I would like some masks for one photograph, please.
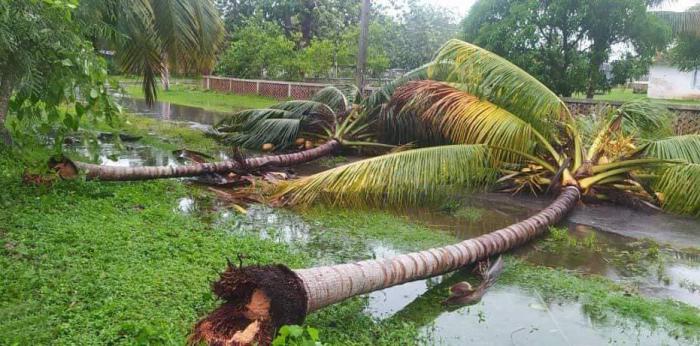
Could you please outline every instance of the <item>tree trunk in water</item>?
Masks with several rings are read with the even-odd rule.
[[[104,166],[81,162],[75,162],[75,166],[79,169],[86,172],[87,178],[108,181],[126,181],[197,176],[208,173],[227,173],[238,170],[261,168],[266,165],[281,167],[288,167],[314,160],[321,157],[329,155],[340,147],[340,143],[336,140],[331,140],[315,148],[294,153],[247,158],[244,165],[232,160],[219,162],[195,164],[184,166],[156,166],[134,167],[122,167]]]
[[[563,188],[559,195],[549,206],[530,218],[502,229],[452,245],[401,255],[391,258],[297,270],[293,271],[282,265],[268,266],[234,267],[230,262],[228,268],[213,286],[214,292],[226,302],[216,310],[198,322],[190,339],[193,344],[203,341],[212,344],[231,345],[253,343],[266,344],[273,338],[277,328],[285,324],[301,324],[307,314],[354,296],[413,281],[440,275],[519,246],[540,235],[551,225],[555,224],[574,208],[581,195],[578,187],[568,186]]]

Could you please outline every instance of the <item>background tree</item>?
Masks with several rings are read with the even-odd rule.
[[[94,54],[91,42],[86,40],[81,26],[74,19],[74,11],[78,2],[72,0],[60,1],[13,0],[0,2],[0,131],[4,132],[9,113],[14,115],[12,125],[15,138],[21,135],[25,137],[38,133],[46,134],[52,131],[58,150],[62,141],[61,134],[68,130],[77,130],[81,117],[88,116],[95,118],[102,116],[111,117],[118,110],[104,88],[107,76],[103,61]]]
[[[660,3],[664,0],[592,0],[585,2],[586,10],[582,23],[583,29],[586,33],[587,38],[591,43],[588,50],[589,60],[587,80],[586,97],[593,98],[596,88],[600,85],[604,78],[601,67],[610,57],[612,45],[625,44],[631,45],[639,56],[652,57],[657,51],[665,48],[669,37],[669,29],[664,23],[651,13],[647,12],[647,8]]]
[[[264,77],[273,78],[297,79],[299,67],[295,47],[295,43],[284,35],[283,31],[276,23],[263,20],[260,16],[247,19],[245,25],[235,33],[232,42],[220,58],[217,68],[217,73],[245,78],[260,78]]]
[[[655,2],[640,0],[607,1],[557,0],[543,1],[483,0],[477,2],[462,23],[463,34],[465,39],[504,56],[539,79],[559,95],[567,97],[576,92],[586,92],[590,98],[593,92],[607,84],[601,72],[601,65],[608,60],[614,45],[627,45],[630,56],[640,62],[649,64],[657,49],[664,47],[668,33],[664,25],[646,11],[647,5]]]

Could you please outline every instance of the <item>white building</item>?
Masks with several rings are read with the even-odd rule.
[[[684,72],[663,62],[656,62],[650,69],[647,96],[651,98],[668,99],[700,99],[700,70],[696,70],[688,72]]]

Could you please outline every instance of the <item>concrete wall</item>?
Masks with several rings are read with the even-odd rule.
[[[651,66],[649,76],[649,83],[647,95],[651,98],[670,99],[700,99],[700,72],[696,71],[686,72],[682,72],[673,67],[658,64]]]

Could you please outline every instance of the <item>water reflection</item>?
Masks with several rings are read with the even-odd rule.
[[[186,122],[191,122],[195,126],[204,127],[200,125],[211,125],[215,124],[231,113],[212,111],[197,107],[186,106],[159,101],[156,101],[153,106],[148,106],[144,100],[122,96],[118,98],[119,104],[125,108],[131,113],[164,120]]]

